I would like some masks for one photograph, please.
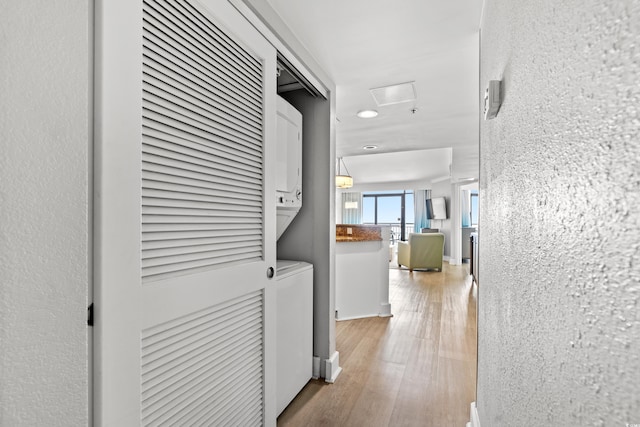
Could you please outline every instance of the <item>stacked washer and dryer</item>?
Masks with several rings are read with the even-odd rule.
[[[312,376],[313,364],[313,265],[306,262],[289,260],[277,260],[276,277],[277,322],[276,335],[277,344],[276,391],[277,414],[279,415],[307,383]],[[276,193],[277,219],[276,230],[278,240],[302,208],[302,115],[284,99],[277,96],[277,162]]]

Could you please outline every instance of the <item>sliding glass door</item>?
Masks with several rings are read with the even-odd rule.
[[[369,192],[363,194],[363,224],[369,224],[386,225],[391,227],[394,239],[406,240],[409,232],[413,229],[414,215],[414,199],[412,191],[399,190],[401,191]]]

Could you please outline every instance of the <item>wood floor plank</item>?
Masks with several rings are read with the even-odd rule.
[[[433,393],[437,380],[437,367],[438,341],[422,339],[417,339],[411,356],[407,364],[397,397],[396,395],[394,408],[389,425],[401,427],[421,427],[425,425],[430,416],[428,408],[433,405],[428,404],[434,399]]]
[[[377,360],[372,366],[374,374],[368,376],[368,380],[364,385],[358,399],[355,404],[345,425],[350,426],[360,426],[385,427],[389,425],[389,421],[394,408],[395,401],[394,397],[398,392],[404,372],[405,366],[400,364]]]
[[[336,344],[343,370],[334,385],[317,380],[310,381],[278,419],[278,426],[328,426],[433,427],[462,426],[469,420],[469,403],[475,399],[477,345],[476,310],[477,291],[468,274],[468,265],[450,266],[445,263],[442,272],[424,272],[390,268],[390,300],[393,318],[370,318],[336,322]]]

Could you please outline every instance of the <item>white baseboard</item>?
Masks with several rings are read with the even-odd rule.
[[[317,380],[320,376],[320,365],[321,361],[320,357],[315,356],[313,357],[312,366],[312,378]]]
[[[362,319],[374,317],[393,317],[393,314],[390,312],[391,308],[389,303],[389,305],[388,312],[382,313],[374,313],[362,315],[336,318],[334,319],[338,322],[342,321],[355,320]]]
[[[334,383],[337,378],[343,369],[339,365],[339,352],[335,351],[331,358],[325,360],[325,381],[328,383]]]
[[[478,413],[477,408],[476,402],[472,402],[470,405],[470,421],[467,425],[467,427],[481,427]]]
[[[391,312],[391,304],[389,303],[382,303],[381,302],[378,316],[381,317],[391,317],[393,316]]]
[[[338,321],[354,320],[373,317],[378,317],[378,314],[373,313],[371,314],[359,315],[357,316],[341,317],[340,318],[336,317],[335,320]]]
[[[443,261],[448,263],[451,265],[462,265],[463,263],[462,259],[455,259],[454,257],[450,256],[443,256]]]

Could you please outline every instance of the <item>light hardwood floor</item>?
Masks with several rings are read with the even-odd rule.
[[[360,427],[378,426],[463,427],[469,420],[469,405],[475,398],[476,360],[476,287],[468,275],[469,265],[451,266],[445,263],[443,272],[410,272],[404,269],[390,269],[390,300],[394,316],[390,318],[371,318],[337,322],[336,331],[336,344],[343,370],[334,384],[311,380],[278,419],[278,426],[337,426]]]

